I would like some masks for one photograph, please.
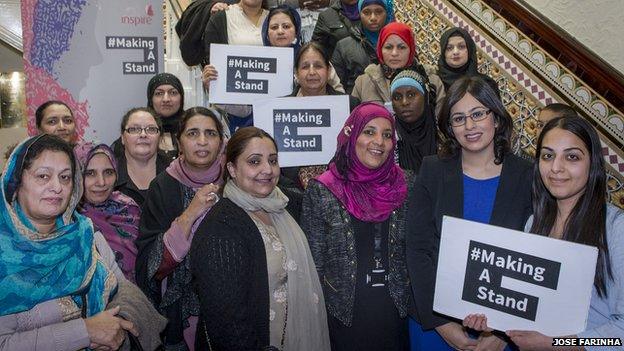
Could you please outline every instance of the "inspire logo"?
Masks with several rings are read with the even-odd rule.
[[[149,3],[145,8],[145,13],[139,16],[126,15],[121,17],[121,23],[124,24],[132,25],[136,26],[141,25],[151,25],[154,14],[153,6]]]

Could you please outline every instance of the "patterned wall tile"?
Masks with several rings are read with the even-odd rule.
[[[461,27],[467,30],[475,40],[478,51],[479,71],[489,75],[498,83],[503,101],[514,120],[514,126],[517,136],[514,145],[514,152],[524,152],[534,156],[537,127],[536,115],[541,107],[547,104],[559,101],[562,96],[575,103],[577,109],[603,127],[608,134],[600,136],[603,140],[603,152],[608,169],[609,196],[611,201],[624,208],[624,153],[621,148],[624,131],[624,120],[621,113],[590,89],[536,45],[485,5],[478,0],[465,0],[453,1],[454,6],[460,6],[473,15],[473,19],[466,18],[445,0],[403,0],[396,3],[396,16],[398,20],[410,24],[415,30],[420,61],[425,64],[436,65],[441,50],[439,40],[444,31],[453,26]],[[504,48],[489,38],[494,38],[500,42],[505,43]],[[550,86],[553,90],[546,90],[542,86]],[[514,58],[506,52],[513,52]],[[477,22],[481,29],[473,24]]]

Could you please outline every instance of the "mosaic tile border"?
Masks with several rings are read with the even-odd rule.
[[[478,0],[460,0],[455,2],[455,5],[472,14],[479,23],[489,28],[489,34],[503,42],[518,55],[524,58],[524,62],[539,73],[542,78],[558,88],[560,94],[575,102],[576,106],[590,116],[606,130],[612,138],[624,145],[624,114],[603,98],[541,48],[523,33],[515,28],[487,5]],[[442,0],[425,0],[433,4],[442,2]]]
[[[550,94],[560,94],[557,87],[550,93],[542,88],[537,82],[542,81],[539,72],[530,72],[524,58],[516,56],[513,60],[520,60],[517,65],[509,58],[507,52],[497,49],[501,42],[492,43],[485,35],[492,35],[486,29],[473,27],[472,23],[480,23],[480,19],[465,18],[457,14],[455,9],[445,5],[442,0],[401,0],[396,2],[396,16],[398,20],[410,24],[414,28],[420,59],[423,64],[436,64],[440,50],[439,39],[444,31],[451,26],[460,26],[468,30],[476,38],[479,61],[479,71],[488,74],[497,81],[501,90],[501,96],[508,110],[514,119],[514,126],[518,137],[514,144],[514,152],[534,154],[537,123],[535,118],[540,106],[560,99],[562,95],[552,96]],[[624,159],[622,151],[605,136],[601,136],[604,156],[607,164],[608,195],[609,201],[624,209]],[[505,45],[503,50],[515,50]],[[488,34],[481,35],[478,31]]]
[[[427,4],[440,13],[446,20],[450,21],[453,25],[466,29],[474,39],[477,47],[510,76],[538,101],[544,105],[557,101],[547,92],[532,78],[526,74],[490,41],[479,33],[472,25],[444,3],[442,0],[422,0],[422,2]],[[607,144],[603,143],[604,149],[605,160],[622,178],[624,173],[624,159],[616,149]],[[527,62],[534,64],[536,63],[527,58]],[[478,3],[474,0],[471,4]],[[599,117],[594,119],[600,121]],[[589,92],[588,88],[583,88]],[[603,106],[607,102],[602,102]],[[506,39],[506,43],[510,42]]]

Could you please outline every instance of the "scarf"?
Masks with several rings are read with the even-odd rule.
[[[360,13],[365,7],[373,4],[382,6],[386,12],[386,19],[384,25],[390,22],[391,15],[388,11],[387,3],[383,0],[359,0],[357,4]],[[375,32],[370,31],[365,28],[361,24],[362,32],[371,44],[372,44],[373,48],[377,46],[379,35],[379,31]]]
[[[409,47],[410,53],[405,67],[409,67],[417,63],[416,59],[416,48],[413,33],[411,29],[408,25],[398,22],[391,22],[382,28],[379,33],[379,37],[376,48],[377,56],[384,75],[388,79],[392,79],[397,70],[391,68],[385,64],[383,57],[382,48],[389,36],[394,34],[400,37],[405,43]]]
[[[399,165],[403,169],[418,171],[422,162],[423,157],[435,154],[437,149],[437,142],[436,138],[437,134],[435,115],[433,106],[429,102],[429,94],[423,77],[415,71],[409,70],[405,70],[397,74],[391,84],[391,94],[398,88],[404,86],[410,86],[416,88],[424,98],[424,106],[423,113],[414,123],[408,123],[396,116],[398,138],[397,145],[397,153]]]
[[[262,25],[262,38],[264,46],[271,46],[268,33],[268,29],[270,20],[272,16],[278,13],[276,10],[285,10],[289,12],[291,16],[294,21],[293,25],[294,25],[296,33],[295,37],[295,41],[289,46],[293,48],[294,59],[296,58],[300,49],[302,44],[301,27],[301,18],[298,12],[294,9],[288,5],[284,4],[279,6],[272,8],[270,10]],[[284,13],[280,11],[279,13]]]
[[[135,264],[137,253],[137,249],[134,242],[138,236],[141,210],[134,200],[119,191],[113,191],[107,200],[99,204],[92,204],[83,199],[78,211],[92,220],[95,230],[101,232],[115,254],[116,261],[126,278],[135,283]],[[105,144],[93,146],[93,143],[85,143],[74,148],[74,152],[81,166],[83,175],[86,170],[90,161],[95,155],[100,154],[107,156],[113,168],[117,173],[117,163],[112,150]]]
[[[440,40],[440,56],[438,60],[438,74],[442,81],[446,90],[458,79],[465,75],[477,75],[477,59],[475,42],[467,31],[461,28],[456,27],[448,30],[443,34]],[[445,54],[447,45],[450,38],[456,36],[461,37],[465,40],[468,52],[468,62],[461,67],[455,68],[449,66],[446,61]]]
[[[159,86],[166,85],[170,85],[177,89],[181,96],[180,109],[172,116],[165,118],[161,118],[163,127],[163,132],[172,134],[171,135],[175,150],[177,150],[176,138],[178,125],[184,112],[184,89],[182,83],[175,75],[168,73],[159,73],[150,79],[147,89],[147,106],[153,109],[154,108],[152,98],[155,91]]]
[[[328,170],[315,179],[327,187],[347,210],[351,215],[365,222],[382,222],[389,218],[391,212],[401,206],[407,195],[407,186],[403,172],[394,162],[393,156],[396,145],[396,138],[394,134],[394,119],[384,107],[374,103],[368,102],[360,105],[354,109],[338,136],[336,154],[328,166]],[[389,156],[378,169],[370,169],[364,166],[356,156],[356,142],[359,136],[369,121],[381,117],[390,121],[393,128],[393,134],[392,138],[393,146]],[[344,164],[346,168],[343,175],[337,165]]]
[[[285,210],[289,200],[277,186],[266,198],[254,197],[237,187],[233,181],[227,181],[224,190],[224,196],[246,211],[251,212],[262,210],[268,213],[279,237],[285,249],[287,259],[295,262],[295,270],[288,270],[288,317],[284,350],[317,351],[330,350],[330,346],[325,305],[323,294],[314,262],[305,235],[292,216]]]
[[[223,183],[223,159],[226,143],[227,142],[223,141],[217,158],[207,170],[194,170],[189,167],[184,160],[184,155],[182,154],[179,158],[172,161],[166,170],[168,174],[179,182],[196,191],[203,186],[207,184],[214,183],[220,185]],[[197,218],[191,227],[191,238],[193,237],[199,225],[210,209],[208,209]]]
[[[360,19],[358,6],[357,3],[352,5],[347,5],[343,2],[341,0],[341,7],[340,12],[347,18],[352,22],[357,21]]]
[[[71,297],[80,309],[83,305],[81,296],[85,296],[87,316],[92,316],[104,310],[105,306],[116,290],[117,281],[114,275],[106,266],[96,249],[92,224],[89,219],[74,211],[82,195],[82,178],[77,164],[73,177],[74,188],[67,209],[56,220],[56,229],[48,234],[39,233],[28,219],[21,207],[15,195],[19,190],[20,185],[11,190],[15,185],[12,181],[23,172],[23,161],[31,146],[36,143],[44,143],[49,136],[39,135],[28,139],[17,146],[7,161],[1,180],[2,202],[0,206],[0,315],[7,315],[27,311],[42,302],[65,297]]]

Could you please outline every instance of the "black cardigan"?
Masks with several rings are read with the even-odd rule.
[[[449,159],[439,159],[437,155],[424,158],[414,190],[410,197],[408,207],[406,245],[408,268],[417,310],[417,317],[425,330],[445,324],[451,320],[433,312],[433,303],[442,218],[445,215],[463,218],[463,181],[461,156]],[[532,212],[531,194],[532,174],[532,164],[512,154],[506,154],[504,159],[498,187],[489,224],[516,230],[523,230],[526,221]]]
[[[196,336],[196,348],[203,350],[210,348],[216,350],[265,350],[270,348],[268,275],[265,249],[260,232],[249,215],[229,199],[224,198],[215,205],[199,226],[193,239],[190,251],[191,270],[193,277],[193,284],[200,301],[200,319]]]

